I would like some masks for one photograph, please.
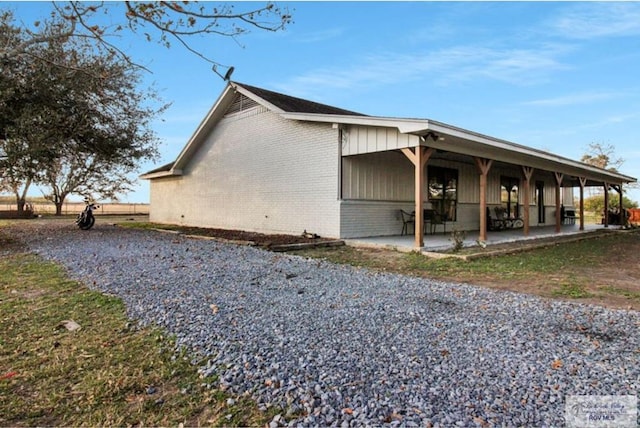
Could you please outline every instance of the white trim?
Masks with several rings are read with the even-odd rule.
[[[153,179],[171,176],[181,176],[182,174],[182,170],[180,169],[171,169],[171,170],[155,172],[153,173],[149,173],[140,175],[139,178],[144,179]]]
[[[597,180],[612,179],[624,182],[637,182],[635,178],[614,172],[605,170],[557,155],[504,140],[495,138],[432,120],[409,119],[365,116],[336,115],[301,113],[282,113],[281,116],[287,119],[305,121],[397,128],[400,133],[423,136],[430,131],[438,133],[445,137],[445,141],[425,141],[425,145],[450,152],[481,156],[482,148],[478,146],[477,150],[454,150],[446,140],[447,136],[457,138],[482,145],[492,149],[497,149],[531,158],[532,164],[524,163],[524,166],[531,166],[542,169],[539,160],[554,163],[554,167],[568,167],[582,171],[572,171],[571,175],[581,176],[583,171],[597,176]],[[513,161],[497,159],[505,162],[514,163]]]

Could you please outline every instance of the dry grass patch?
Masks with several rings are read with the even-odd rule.
[[[231,406],[227,405],[227,395],[207,386],[213,379],[201,379],[191,358],[184,352],[176,351],[174,341],[160,330],[152,328],[138,329],[130,325],[121,300],[88,289],[79,283],[69,280],[62,269],[33,255],[17,253],[0,258],[0,410],[0,426],[176,426],[181,423],[190,426],[212,425],[223,426],[262,425],[270,420],[273,414],[260,412],[251,400],[236,398]],[[71,332],[63,322],[73,320],[80,328]]]

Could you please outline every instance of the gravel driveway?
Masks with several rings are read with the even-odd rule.
[[[208,364],[200,369],[206,374],[217,374],[219,386],[237,393],[251,392],[261,407],[283,406],[282,416],[271,424],[359,426],[384,424],[412,426],[563,425],[564,402],[568,395],[637,395],[640,384],[640,313],[544,300],[525,295],[376,272],[250,248],[151,231],[130,230],[98,223],[94,229],[83,233],[70,224],[32,223],[26,230],[11,229],[7,232],[21,238],[34,252],[65,265],[72,276],[97,289],[123,298],[130,316],[145,324],[156,323],[177,336],[178,342],[208,356]]]

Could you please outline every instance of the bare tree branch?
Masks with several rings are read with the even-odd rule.
[[[40,31],[27,31],[29,37],[25,38],[17,45],[0,49],[0,60],[25,54],[32,46],[58,40],[73,38],[82,39],[115,53],[130,64],[148,71],[145,67],[134,62],[128,54],[115,43],[109,40],[119,32],[126,30],[136,34],[146,28],[152,29],[156,34],[155,38],[149,31],[142,34],[148,41],[155,40],[169,48],[171,39],[177,40],[181,46],[210,64],[221,64],[213,59],[211,53],[203,52],[197,49],[186,39],[191,36],[210,35],[229,37],[238,42],[237,37],[249,33],[251,29],[275,32],[283,29],[293,21],[287,9],[280,8],[274,3],[268,2],[262,7],[236,12],[235,7],[244,3],[217,5],[213,3],[159,1],[147,2],[136,2],[126,1],[122,3],[85,3],[73,1],[70,2],[52,2],[55,18],[54,23],[47,29]],[[124,10],[118,26],[110,29],[96,19],[99,11],[105,12],[123,6]]]

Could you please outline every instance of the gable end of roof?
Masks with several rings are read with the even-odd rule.
[[[230,106],[226,109],[225,115],[228,115],[241,112],[250,109],[259,105],[259,103],[243,94],[239,93],[236,93],[235,97]]]

